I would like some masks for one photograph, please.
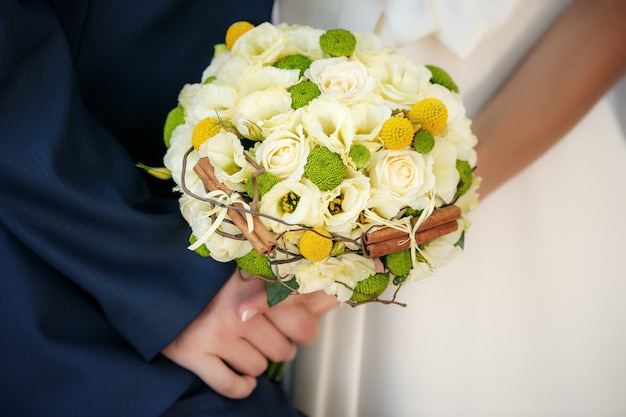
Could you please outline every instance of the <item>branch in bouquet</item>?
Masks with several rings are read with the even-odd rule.
[[[244,214],[235,207],[228,207],[228,213],[233,221],[253,247],[262,255],[267,255],[273,252],[278,245],[276,240],[269,230],[265,227],[257,216],[252,216],[253,226],[252,232],[248,232],[248,222]],[[208,191],[220,190],[228,194],[233,192],[216,178],[213,166],[208,158],[204,157],[199,159],[193,169],[201,180]]]

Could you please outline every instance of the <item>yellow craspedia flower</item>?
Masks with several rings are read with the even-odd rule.
[[[221,121],[216,118],[206,118],[199,121],[194,128],[192,134],[192,143],[196,152],[202,144],[208,139],[216,135],[220,131],[221,127]]]
[[[313,228],[315,229],[305,231],[300,239],[299,244],[300,254],[305,258],[313,262],[321,262],[330,256],[333,246],[333,242],[330,238],[331,234],[327,231],[321,228]]]
[[[414,131],[412,123],[407,118],[401,117],[391,117],[383,123],[383,125],[379,134],[385,148],[392,150],[400,150],[405,148],[411,144],[413,140]]]
[[[255,26],[249,22],[245,21],[238,21],[229,26],[226,33],[225,39],[225,43],[228,50],[231,50],[233,45],[238,38],[246,32]]]
[[[414,126],[415,131],[421,130],[426,131],[434,135],[440,132],[446,125],[448,116],[448,112],[444,103],[438,99],[434,98],[428,98],[419,101],[413,105],[407,115],[408,118]]]

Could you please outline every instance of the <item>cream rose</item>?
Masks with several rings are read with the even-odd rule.
[[[344,57],[337,57],[314,61],[304,75],[317,84],[322,93],[333,97],[343,103],[354,103],[359,101],[366,97],[373,91],[374,85],[374,79],[369,73],[367,68],[360,61],[351,61]]]
[[[278,130],[271,133],[258,147],[255,152],[255,156],[258,163],[268,172],[276,176],[281,180],[289,179],[299,181],[304,173],[304,168],[310,148],[303,135],[302,129],[298,129],[298,131],[294,132],[286,130]]]
[[[429,154],[423,155],[411,150],[383,150],[374,154],[368,168],[371,183],[372,195],[368,205],[382,216],[388,218],[394,217],[403,206],[408,206],[418,209],[425,208],[428,201],[426,194],[433,190],[436,180],[432,171],[433,157]]]

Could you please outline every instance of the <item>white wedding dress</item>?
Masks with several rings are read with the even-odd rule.
[[[451,416],[455,417],[626,416],[626,236],[626,84],[623,79],[556,145],[531,166],[480,203],[471,216],[473,224],[466,238],[464,253],[430,278],[407,286],[399,296],[409,307],[374,305],[340,308],[323,319],[321,336],[314,346],[301,350],[293,366],[293,395],[296,405],[312,417],[366,417]],[[378,20],[382,8],[395,0],[280,0],[277,20],[326,28],[339,27],[364,31],[377,31],[386,40],[418,38],[397,48],[419,64],[437,64],[450,72],[460,88],[470,117],[476,114],[529,49],[569,3],[565,0],[540,0],[506,1],[486,14],[464,15],[474,3],[499,3],[464,0],[430,1],[440,7],[429,15],[399,17],[413,19],[412,33],[393,33],[388,20]],[[401,2],[427,5],[427,1],[397,0]]]

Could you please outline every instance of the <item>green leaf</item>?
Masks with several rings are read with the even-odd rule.
[[[459,239],[455,244],[455,246],[457,246],[464,250],[465,232],[462,232],[462,233]]]
[[[270,381],[275,382],[280,382],[283,377],[283,373],[285,365],[285,362],[278,362],[268,361],[268,367],[264,374]]]
[[[295,277],[290,280],[286,282],[270,281],[266,281],[266,285],[267,301],[269,306],[271,307],[279,303],[289,296],[292,292],[296,291],[299,287],[295,278]]]

